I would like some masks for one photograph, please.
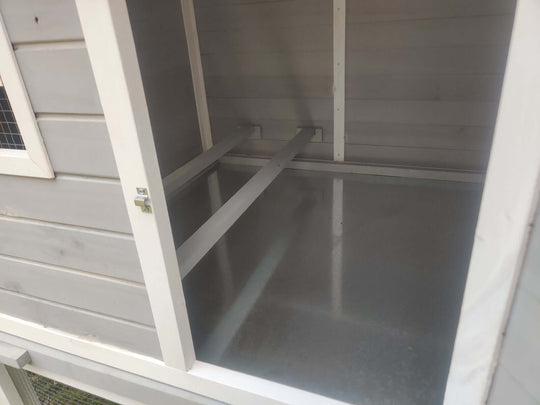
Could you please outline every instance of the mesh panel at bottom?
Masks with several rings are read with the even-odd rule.
[[[26,371],[27,374],[36,393],[38,398],[42,405],[118,405],[115,403],[86,392],[30,372]]]

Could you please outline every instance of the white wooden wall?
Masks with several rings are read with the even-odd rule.
[[[1,198],[0,203],[0,312],[60,330],[156,357],[161,356],[140,267],[115,163],[74,1],[70,0],[0,0],[0,9],[16,51],[16,55],[56,176],[55,181],[0,175]]]
[[[459,169],[485,170],[490,146],[509,40],[515,4],[515,0],[469,0],[357,1],[347,1],[346,74],[346,160],[376,163],[413,165]],[[332,0],[297,0],[288,2],[260,0],[246,2],[195,0],[196,11],[213,133],[218,139],[239,123],[254,123],[263,125],[263,141],[250,141],[237,150],[244,153],[271,154],[280,149],[285,139],[289,139],[298,125],[314,125],[324,127],[324,143],[312,143],[302,152],[304,157],[331,159],[333,135],[332,52]]]

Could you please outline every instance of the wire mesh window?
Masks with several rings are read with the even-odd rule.
[[[24,150],[25,146],[18,126],[9,100],[1,79],[0,77],[0,149],[13,149]]]
[[[33,373],[26,371],[36,395],[41,405],[118,405],[115,403],[86,392]]]

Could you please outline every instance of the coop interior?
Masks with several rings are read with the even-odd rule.
[[[500,96],[515,7],[514,0],[349,0],[346,4],[344,55],[340,53],[339,13],[333,0],[195,0],[192,21],[179,0],[127,1],[177,252],[197,359],[350,403],[375,404],[442,404]],[[202,71],[194,70],[193,30],[197,30]],[[204,82],[206,99],[203,104],[193,79]],[[341,84],[337,64],[343,55],[345,79]],[[207,104],[210,129],[199,123]],[[344,89],[344,118],[339,109],[340,86]],[[343,140],[344,163],[334,155]]]

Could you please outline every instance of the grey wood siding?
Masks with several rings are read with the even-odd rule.
[[[515,0],[478,1],[448,0],[442,2],[422,0],[407,2],[388,0],[368,2],[347,2],[346,131],[346,160],[372,163],[397,164],[483,171],[487,164],[512,25]],[[274,140],[291,139],[296,126],[316,125],[324,128],[324,145],[312,145],[304,150],[303,157],[326,158],[331,156],[333,136],[332,2],[328,0],[258,1],[221,1],[195,0],[203,64],[214,136],[218,139],[233,130],[237,124],[262,124],[264,142],[244,144],[235,152],[268,155],[277,148],[267,146]]]
[[[503,405],[511,403],[523,405],[536,405],[540,403],[540,331],[540,209],[537,213],[528,247],[520,280],[504,338],[499,362],[488,403],[490,405]]]
[[[0,0],[0,9],[14,46],[15,52],[56,176],[55,180],[50,180],[0,175],[0,185],[3,197],[0,202],[0,312],[102,342],[156,357],[161,357],[151,313],[111,146],[81,29],[74,0]]]

